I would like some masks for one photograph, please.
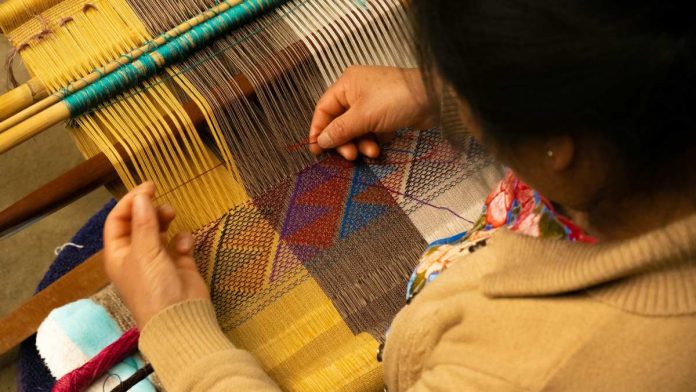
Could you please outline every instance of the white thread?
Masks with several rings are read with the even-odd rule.
[[[55,248],[54,253],[56,256],[60,254],[65,248],[70,246],[73,247],[80,249],[84,248],[84,245],[81,245],[70,242],[69,242]]]

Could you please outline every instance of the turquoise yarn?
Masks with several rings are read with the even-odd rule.
[[[135,62],[121,66],[113,72],[65,98],[63,102],[67,105],[72,117],[76,117],[105,100],[124,91],[153,76],[161,70],[187,58],[191,53],[207,43],[264,12],[269,9],[283,4],[288,0],[247,0],[202,23],[150,53],[143,55]],[[163,59],[159,66],[156,60],[159,57]]]

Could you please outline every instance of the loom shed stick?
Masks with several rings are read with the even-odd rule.
[[[47,317],[51,310],[69,303],[89,296],[108,285],[109,281],[103,269],[102,252],[99,252],[79,265],[52,284],[32,297],[15,310],[0,320],[0,355],[3,355],[34,334],[43,320]]]
[[[38,114],[0,133],[0,154],[5,152],[55,124],[84,113],[111,97],[120,93],[155,75],[161,70],[186,58],[193,52],[218,37],[269,9],[284,3],[288,0],[247,0],[196,26],[153,51],[142,55],[138,60],[120,67],[115,71],[67,97]]]
[[[97,68],[89,74],[50,95],[45,85],[39,80],[35,78],[24,84],[0,96],[0,132],[5,130],[17,124],[59,102],[71,94],[82,89],[116,70],[120,67],[136,60],[141,56],[158,48],[190,30],[194,27],[241,3],[244,0],[225,0],[218,5],[194,17],[126,54],[121,55],[118,59],[112,61],[101,67]]]

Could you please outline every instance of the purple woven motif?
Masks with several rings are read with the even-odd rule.
[[[437,131],[416,132],[403,130],[397,139],[386,148],[382,159],[351,163],[332,155],[302,171],[293,178],[274,187],[245,205],[236,207],[220,219],[196,233],[197,241],[196,255],[202,273],[208,277],[214,302],[224,329],[234,328],[310,277],[315,279],[354,332],[368,331],[379,337],[386,324],[403,304],[403,288],[425,245],[424,240],[409,218],[408,213],[427,205],[427,201],[457,183],[463,158],[442,141]],[[480,159],[480,165],[487,163]]]

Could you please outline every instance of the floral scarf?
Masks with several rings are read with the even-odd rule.
[[[457,260],[461,259],[460,255],[471,253],[477,248],[486,244],[485,240],[491,237],[498,228],[505,227],[512,231],[538,238],[561,239],[582,242],[593,243],[597,240],[585,234],[567,218],[557,213],[551,203],[517,178],[509,169],[504,178],[487,198],[480,217],[470,230],[429,244],[419,264],[412,274],[408,283],[406,297],[408,303],[430,282]]]

